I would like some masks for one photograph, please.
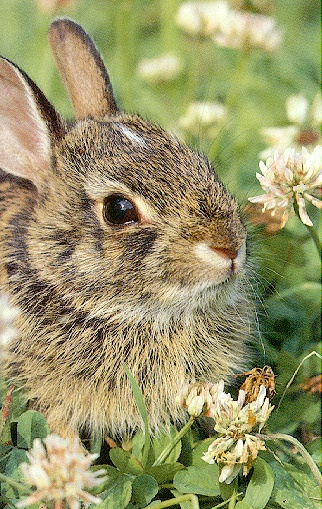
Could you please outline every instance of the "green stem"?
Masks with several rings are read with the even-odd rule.
[[[186,424],[178,433],[173,439],[165,448],[160,454],[153,464],[152,466],[157,466],[162,464],[168,456],[172,450],[185,434],[188,432],[195,420],[195,418],[194,417],[190,417],[190,419]]]
[[[321,245],[319,237],[316,230],[313,226],[306,225],[307,228],[317,248],[319,255],[320,257],[321,255]]]
[[[135,91],[133,85],[133,76],[135,71],[136,63],[135,49],[137,46],[137,19],[138,9],[137,2],[130,2],[123,0],[118,3],[118,7],[115,13],[116,15],[115,23],[116,39],[116,60],[118,68],[118,76],[120,89],[122,96],[122,104],[126,110],[133,108],[133,98],[135,98]]]
[[[319,256],[322,257],[322,248],[319,236],[314,226],[306,225],[305,225],[310,234],[311,237],[318,251]],[[294,198],[293,207],[294,211],[301,221],[302,223],[302,220],[299,213],[299,208],[297,203],[295,199]]]
[[[153,509],[161,509],[181,504],[183,502],[190,502],[191,504],[191,509],[200,509],[198,499],[196,495],[192,494],[186,494],[166,501],[154,504],[153,505]]]
[[[237,498],[243,494],[242,492],[236,494],[236,492],[234,492],[234,494],[229,498],[223,502],[211,508],[212,509],[219,509],[223,507],[228,503],[230,504],[231,502],[233,499],[235,505],[236,503]],[[230,509],[230,505],[229,506],[228,509]]]
[[[220,153],[222,147],[225,142],[224,136],[228,126],[230,131],[234,133],[234,140],[231,141],[238,140],[238,134],[236,130],[236,109],[241,97],[244,92],[247,85],[245,78],[248,66],[249,66],[249,54],[246,50],[242,50],[236,54],[236,58],[239,58],[236,64],[229,86],[224,104],[227,114],[216,124],[217,134],[208,153],[208,158],[211,162],[216,161]],[[232,188],[233,182],[237,183],[235,178],[238,167],[238,158],[236,158],[236,152],[233,157],[230,158],[232,163],[227,168],[227,173],[225,176],[226,181],[231,181],[231,188],[233,192],[236,191]],[[232,153],[235,151],[234,147],[232,146]]]
[[[31,490],[25,486],[25,485],[14,480],[1,473],[0,474],[0,480],[1,482],[5,482],[12,486],[15,489],[24,494],[29,495],[31,492]]]
[[[237,495],[237,493],[235,489],[233,493],[233,494],[229,500],[229,502],[228,509],[234,509],[236,505]]]
[[[289,435],[281,433],[277,433],[275,434],[271,434],[267,435],[257,434],[256,436],[264,440],[282,440],[290,442],[294,445],[305,460],[312,472],[319,485],[322,485],[322,477],[318,467],[314,461],[311,456],[302,444],[295,438]]]
[[[160,27],[161,49],[162,53],[177,52],[178,48],[178,30],[175,23],[173,22],[180,3],[178,0],[162,0],[159,7],[160,11]]]

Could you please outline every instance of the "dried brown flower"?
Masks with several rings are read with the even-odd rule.
[[[249,403],[256,400],[258,396],[261,386],[264,385],[266,389],[266,395],[270,400],[274,397],[276,393],[275,386],[275,378],[276,376],[270,366],[265,366],[262,368],[258,368],[256,367],[249,371],[236,375],[237,376],[246,376],[245,382],[241,385],[240,389],[245,390],[245,402]]]

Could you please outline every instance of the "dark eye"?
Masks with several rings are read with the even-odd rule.
[[[128,199],[121,195],[114,194],[109,196],[104,199],[103,210],[103,215],[105,220],[110,223],[116,225],[122,225],[130,223],[135,223],[139,222],[139,215],[137,210],[133,203]]]

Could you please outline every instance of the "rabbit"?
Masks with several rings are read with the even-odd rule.
[[[2,57],[0,67],[0,147],[0,264],[0,290],[9,293],[11,303],[21,309],[16,324],[20,335],[7,346],[3,368],[7,380],[24,389],[34,408],[46,415],[51,430],[65,437],[88,433],[107,434],[112,437],[126,437],[142,426],[141,419],[124,368],[125,364],[140,386],[148,411],[151,433],[156,433],[172,424],[180,425],[185,419],[184,411],[175,401],[178,392],[187,382],[226,379],[247,365],[249,345],[253,335],[254,303],[251,297],[249,252],[246,229],[237,204],[207,159],[155,124],[119,110],[105,65],[94,43],[82,27],[69,18],[56,18],[49,28],[49,42],[74,110],[75,120],[67,121],[56,111],[33,81],[13,63]]]

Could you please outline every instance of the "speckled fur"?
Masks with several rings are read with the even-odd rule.
[[[155,431],[172,421],[181,422],[183,417],[175,402],[175,396],[182,385],[194,379],[219,380],[245,367],[247,341],[252,333],[253,307],[248,297],[247,259],[238,273],[219,283],[214,282],[212,266],[199,260],[193,248],[199,241],[223,250],[239,250],[247,237],[236,204],[206,159],[155,125],[118,111],[109,86],[110,112],[103,111],[94,118],[90,110],[86,116],[76,111],[77,120],[68,126],[48,105],[29,80],[36,102],[36,106],[48,128],[50,139],[50,161],[45,171],[32,167],[23,175],[0,170],[0,276],[1,288],[9,292],[12,302],[20,307],[21,315],[18,321],[20,336],[8,349],[5,370],[9,378],[26,389],[35,406],[45,413],[52,429],[66,436],[83,429],[123,436],[140,426],[140,420],[123,367],[125,363],[140,384],[146,401],[151,427]],[[114,192],[122,193],[136,203],[144,218],[141,222],[121,227],[112,226],[104,221],[102,211],[104,197]],[[59,20],[55,26],[66,31],[64,41],[76,30],[71,21]],[[83,46],[90,44],[80,31]],[[137,137],[130,140],[127,129]]]

